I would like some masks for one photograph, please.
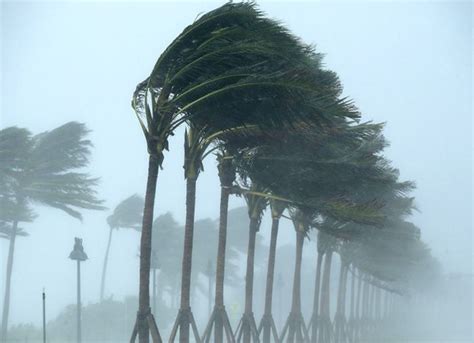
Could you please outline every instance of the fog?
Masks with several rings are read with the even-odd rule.
[[[399,324],[390,326],[392,336],[401,341],[471,341],[473,307],[473,229],[472,88],[472,2],[430,2],[388,1],[372,2],[258,1],[259,6],[269,17],[278,19],[304,42],[314,44],[317,51],[323,53],[325,66],[338,74],[344,87],[344,95],[352,98],[362,114],[363,121],[386,122],[384,134],[390,143],[384,154],[400,172],[400,180],[413,180],[417,186],[413,193],[418,210],[409,219],[421,229],[421,237],[441,264],[443,281],[421,296],[397,299],[395,314]],[[27,128],[34,134],[49,130],[70,121],[86,123],[93,146],[88,173],[99,178],[98,197],[105,200],[106,211],[83,211],[83,222],[79,221],[58,210],[35,205],[38,216],[33,222],[20,224],[30,235],[16,240],[9,322],[9,326],[29,323],[41,327],[41,293],[44,288],[47,295],[47,320],[51,321],[76,300],[76,264],[68,258],[76,237],[81,237],[89,259],[82,264],[82,302],[84,306],[99,302],[100,278],[108,234],[107,217],[118,203],[132,194],[145,195],[148,157],[144,137],[130,103],[136,84],[148,76],[157,58],[177,35],[199,15],[222,5],[223,1],[151,2],[114,1],[94,2],[65,1],[51,2],[2,1],[1,8],[1,96],[0,129],[12,126]],[[121,229],[114,232],[107,273],[106,296],[119,301],[138,294],[140,232]],[[179,128],[171,139],[158,180],[154,217],[169,211],[181,227],[185,221],[185,183],[183,167],[183,128]],[[277,272],[289,279],[275,291],[274,307],[277,326],[281,328],[291,305],[291,284],[293,276],[295,235],[291,220],[281,219],[278,252],[289,251],[284,266],[277,266]],[[204,170],[197,182],[196,219],[218,219],[220,192],[215,157],[211,155],[205,159]],[[270,235],[271,219],[267,209],[259,233],[263,259],[256,268],[254,301],[255,315],[260,321],[265,288],[266,261]],[[303,272],[303,314],[307,320],[311,314],[316,253],[315,234],[304,247]],[[243,309],[245,269],[245,255],[241,253],[239,269],[242,285],[226,289],[226,302],[235,327]],[[196,292],[193,308],[200,332],[204,330],[208,313],[207,292]],[[3,295],[9,241],[3,238],[0,242],[0,289]],[[229,209],[246,206],[242,197],[230,197]],[[337,286],[339,259],[335,258],[332,285]],[[157,324],[163,332],[170,332],[171,319],[167,327]],[[416,330],[406,327],[407,320],[415,324]],[[247,227],[242,226],[242,235],[248,236]]]

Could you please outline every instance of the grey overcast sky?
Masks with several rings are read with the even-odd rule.
[[[382,1],[323,2],[257,1],[270,17],[279,19],[306,42],[314,44],[325,56],[325,65],[338,73],[345,87],[345,94],[354,99],[365,119],[387,123],[385,133],[391,144],[385,153],[400,170],[402,179],[417,181],[415,194],[420,211],[411,218],[422,230],[422,236],[448,272],[472,272],[473,253],[472,220],[472,76],[472,2]],[[219,6],[224,1],[160,2],[37,2],[3,1],[1,7],[1,101],[0,128],[16,125],[28,128],[35,133],[50,129],[72,120],[83,122],[92,130],[91,138],[95,144],[90,172],[101,179],[99,193],[110,208],[132,193],[144,194],[147,159],[144,139],[130,106],[131,95],[137,83],[147,76],[158,56],[177,34],[199,14]],[[91,259],[84,266],[84,303],[98,301],[100,269],[107,237],[106,213],[86,212],[82,223],[52,209],[38,208],[39,218],[33,223],[24,225],[31,236],[18,239],[14,266],[11,323],[26,321],[39,322],[39,314],[31,310],[40,308],[40,291],[45,286],[50,295],[49,311],[53,317],[66,304],[74,302],[74,271],[72,262],[67,259],[75,236],[83,237],[85,249]],[[157,213],[171,211],[179,221],[184,222],[184,196],[182,131],[172,139],[158,183]],[[115,235],[111,255],[110,278],[118,281],[111,292],[117,297],[136,293],[138,282],[138,233],[123,231]],[[217,217],[219,192],[214,158],[206,160],[205,170],[198,182],[197,218]],[[7,242],[0,243],[0,289],[3,295]],[[280,243],[293,241],[288,224]],[[231,207],[242,205],[241,200],[232,200]],[[263,235],[268,232],[264,222]]]

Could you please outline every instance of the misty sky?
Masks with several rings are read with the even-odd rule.
[[[401,179],[417,181],[416,202],[420,211],[411,218],[422,230],[422,236],[448,272],[472,272],[473,255],[472,218],[473,205],[472,198],[472,5],[468,2],[320,2],[258,1],[262,9],[271,17],[279,19],[306,42],[315,44],[318,51],[324,53],[326,66],[338,73],[345,88],[345,94],[353,99],[363,114],[363,119],[386,123],[385,134],[391,144],[385,154],[401,172]],[[90,172],[101,179],[99,193],[110,209],[133,193],[144,194],[147,168],[147,156],[144,138],[130,106],[131,95],[137,83],[147,76],[160,53],[200,13],[213,9],[223,2],[95,2],[4,2],[1,6],[1,99],[0,128],[16,125],[37,133],[73,120],[84,122],[92,130],[91,137],[94,144]],[[30,233],[30,237],[18,239],[15,253],[10,324],[22,321],[40,322],[40,291],[45,286],[49,295],[49,312],[52,317],[64,306],[75,301],[75,272],[73,262],[67,259],[75,236],[83,237],[85,249],[90,258],[83,267],[84,303],[98,301],[101,266],[108,232],[105,218],[109,213],[86,212],[82,223],[56,210],[37,208],[39,216],[35,222],[21,225]],[[138,232],[122,231],[116,234],[112,245],[107,292],[118,298],[126,294],[136,294],[138,285]],[[184,222],[183,133],[181,129],[171,141],[171,151],[165,155],[164,169],[159,176],[156,204],[156,214],[171,211],[179,222]],[[214,158],[210,156],[198,181],[196,218],[218,217],[219,189]],[[0,241],[0,290],[3,298],[7,240]],[[279,243],[290,243],[294,238],[289,224],[285,224]],[[242,200],[232,199],[231,208],[243,204]],[[266,237],[269,230],[265,221],[261,232]]]

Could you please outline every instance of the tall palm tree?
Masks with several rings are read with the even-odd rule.
[[[1,193],[2,203],[11,203],[0,214],[0,220],[10,223],[9,232],[10,245],[7,263],[7,270],[2,321],[1,341],[6,341],[7,337],[8,320],[15,240],[19,228],[18,223],[32,219],[31,204],[36,203],[61,210],[75,218],[81,220],[82,216],[79,210],[84,209],[103,210],[102,201],[97,199],[95,189],[98,180],[76,170],[86,167],[89,163],[90,149],[92,144],[86,137],[89,132],[84,124],[74,122],[70,122],[55,129],[32,136],[25,130],[14,128],[8,128],[0,131],[0,166]]]
[[[105,282],[109,254],[113,231],[122,228],[133,229],[137,231],[141,230],[140,224],[142,220],[143,198],[137,195],[132,195],[118,204],[111,215],[107,217],[107,221],[109,228],[109,233],[107,245],[104,258],[101,281],[100,296],[101,302],[104,298]]]

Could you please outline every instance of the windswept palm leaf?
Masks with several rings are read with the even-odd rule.
[[[115,229],[122,228],[130,228],[139,231],[141,228],[142,216],[144,204],[144,201],[142,197],[138,195],[132,195],[121,202],[116,206],[112,214],[107,217],[107,221],[110,227]]]

